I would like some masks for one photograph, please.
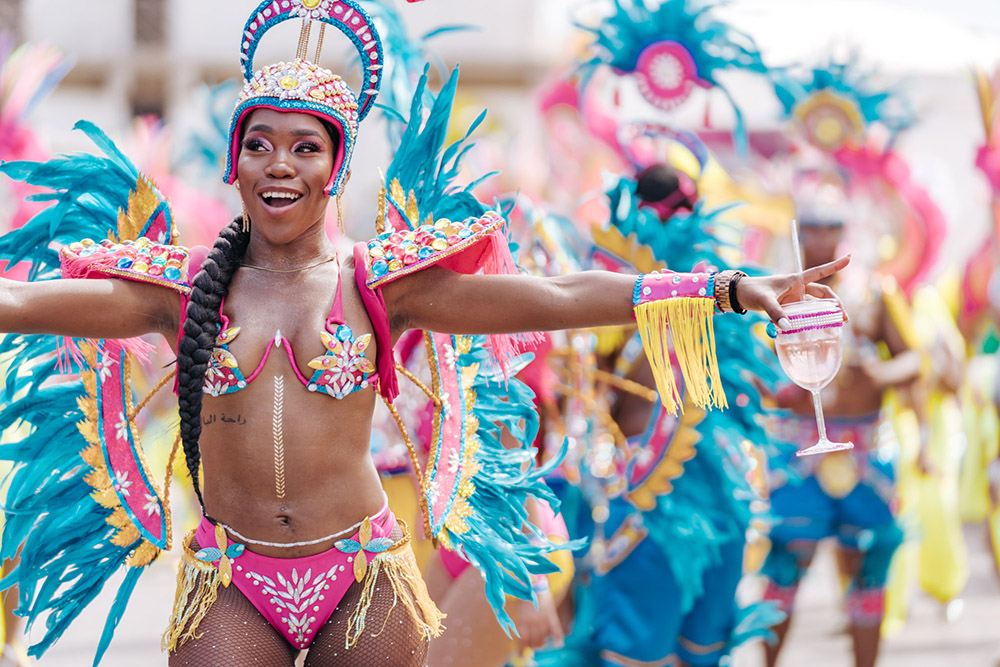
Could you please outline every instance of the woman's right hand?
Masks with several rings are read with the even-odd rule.
[[[779,329],[786,329],[790,327],[790,322],[785,316],[781,304],[802,300],[804,291],[805,297],[839,299],[829,286],[817,282],[836,274],[850,263],[850,254],[833,261],[807,269],[799,273],[752,277],[744,277],[736,284],[736,297],[739,304],[747,310],[763,311]]]

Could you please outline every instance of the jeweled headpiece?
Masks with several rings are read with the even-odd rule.
[[[225,182],[232,184],[236,179],[236,163],[240,148],[241,124],[253,110],[260,108],[307,113],[329,122],[340,130],[341,136],[330,180],[325,189],[326,194],[339,193],[347,172],[356,139],[358,126],[370,110],[378,93],[383,63],[382,44],[371,19],[354,0],[264,0],[251,15],[244,28],[241,49],[241,61],[245,82],[231,120]],[[340,76],[318,65],[326,25],[334,26],[350,39],[360,55],[362,70],[362,89],[356,96]],[[266,66],[254,73],[253,65],[254,55],[261,39],[268,30],[284,21],[301,18],[303,24],[295,60]],[[311,27],[313,21],[321,23],[314,60],[307,60]]]

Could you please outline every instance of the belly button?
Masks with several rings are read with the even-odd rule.
[[[290,521],[290,517],[286,515],[278,515],[277,517],[279,521],[282,525],[288,525]]]

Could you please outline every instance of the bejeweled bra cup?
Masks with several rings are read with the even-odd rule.
[[[311,360],[307,366],[316,370],[308,380],[299,370],[290,341],[278,332],[269,344],[259,365],[248,378],[240,371],[238,361],[227,347],[239,335],[240,327],[222,327],[205,375],[204,392],[212,396],[219,396],[240,391],[256,378],[262,370],[273,347],[284,347],[292,367],[300,381],[309,391],[325,393],[340,400],[354,392],[370,386],[369,378],[376,368],[364,355],[371,342],[371,333],[355,337],[351,328],[345,324],[339,323],[334,332],[320,331],[320,337],[326,349],[326,353]],[[223,316],[224,324],[229,323]]]

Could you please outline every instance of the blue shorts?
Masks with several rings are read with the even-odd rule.
[[[854,450],[814,456],[785,463],[802,475],[802,479],[775,488],[771,494],[771,513],[775,520],[770,536],[772,547],[762,573],[781,588],[798,585],[817,542],[832,536],[845,548],[862,552],[872,557],[866,559],[855,585],[862,588],[884,587],[892,554],[901,542],[903,534],[894,514],[895,477],[894,462],[878,445],[878,418],[869,417],[856,420],[831,420],[830,439],[852,439],[856,446]]]
[[[706,570],[702,578],[703,592],[689,609],[683,609],[681,589],[668,559],[680,557],[666,552],[650,538],[640,540],[610,571],[593,572],[578,592],[578,623],[587,627],[574,627],[573,637],[567,640],[568,648],[575,645],[576,660],[566,660],[561,664],[615,666],[640,664],[647,665],[672,665],[679,658],[692,665],[717,665],[728,652],[737,612],[736,589],[742,575],[744,543],[738,539],[719,544],[721,559]],[[605,525],[609,536],[636,510],[623,501],[613,499],[610,519]]]

